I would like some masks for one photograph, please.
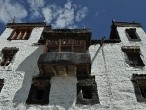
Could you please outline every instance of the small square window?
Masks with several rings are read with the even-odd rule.
[[[7,40],[28,40],[32,31],[32,29],[14,29],[15,30],[11,33],[10,38],[9,36]]]
[[[137,33],[136,32],[136,28],[129,28],[131,29],[126,29],[125,31],[127,36],[130,41],[140,41],[141,40]]]
[[[138,102],[146,102],[146,74],[133,74],[131,81],[133,82],[135,93],[136,98]]]
[[[15,47],[6,47],[2,49],[2,57],[0,61],[0,66],[8,66],[11,62],[14,56],[17,52],[19,49]]]
[[[133,48],[127,46],[127,48],[122,48],[123,52],[125,52],[126,58],[126,63],[133,67],[141,67],[145,66],[142,60],[140,54],[141,56],[140,49],[139,48],[135,48],[131,47]]]
[[[99,99],[97,91],[97,86],[95,80],[96,79],[92,79],[96,77],[90,77],[90,78],[82,80],[79,80],[77,84],[77,98],[76,103],[79,104],[83,104],[85,105],[92,104],[90,105],[95,104],[99,103]]]
[[[48,78],[36,77],[38,78],[33,78],[33,84],[31,86],[27,101],[25,102],[28,104],[41,104],[42,105],[50,103],[49,102],[49,97],[50,89],[51,85],[47,79]]]

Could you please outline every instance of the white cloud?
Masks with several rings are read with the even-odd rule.
[[[47,23],[51,23],[52,17],[53,19],[53,14],[51,9],[49,8],[44,8],[42,11],[43,14],[45,18],[45,20]]]
[[[88,11],[87,7],[82,7],[75,4],[71,4],[73,3],[69,0],[68,0],[66,4],[65,3],[64,7],[61,7],[54,4],[55,5],[48,5],[47,7],[43,8],[42,12],[45,19],[47,23],[51,24],[53,28],[76,28],[77,26],[76,27],[76,22],[78,22],[82,20],[86,16]]]
[[[76,15],[76,21],[78,21],[78,22],[82,20],[87,14],[88,12],[88,8],[86,7],[81,8],[83,9],[78,10],[77,14]]]
[[[54,27],[62,28],[67,27],[73,24],[74,24],[74,8],[72,6],[71,1],[68,1],[65,5],[62,11],[58,16],[54,25]]]
[[[30,12],[31,18],[31,19],[35,18],[34,19],[37,17],[40,17],[41,15],[41,11],[40,10],[44,7],[45,3],[45,1],[43,0],[27,0],[28,3],[30,8],[29,10],[31,13]]]
[[[27,1],[32,9],[36,9],[44,6],[45,2],[44,0],[27,0]]]
[[[42,19],[44,16],[45,21],[49,24],[52,25],[53,28],[73,28],[77,27],[76,23],[80,21],[86,17],[88,12],[88,8],[86,7],[82,7],[82,6],[77,4],[73,4],[71,0],[69,0],[65,3],[63,7],[59,6],[55,4],[46,5],[48,4],[47,0],[29,0],[20,2],[20,0],[17,1],[17,2],[10,0],[0,0],[0,21],[5,22],[3,23],[11,22],[13,22],[12,21],[15,15],[16,21],[17,22],[21,22],[26,18],[31,20],[32,21],[37,19],[38,18]],[[26,5],[28,2],[28,6],[26,7]],[[25,9],[26,8],[27,8],[27,10]]]
[[[4,1],[4,0],[0,2],[0,7],[1,5],[0,10],[0,21],[5,22],[3,23],[11,22],[12,22],[12,21],[15,15],[16,18],[17,23],[18,22],[22,22],[20,21],[27,16],[27,12],[21,4],[17,3],[11,3],[10,0]]]

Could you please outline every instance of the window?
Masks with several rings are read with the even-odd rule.
[[[143,98],[146,98],[146,88],[140,88],[141,93]]]
[[[48,50],[47,52],[58,52],[59,51],[59,47],[57,46],[51,46],[53,47],[48,47],[47,51]]]
[[[86,105],[91,104],[95,104],[99,103],[99,98],[97,92],[97,85],[94,78],[96,77],[94,76],[93,78],[91,75],[91,77],[87,79],[79,80],[77,84],[77,98],[76,103],[78,104],[82,104]]]
[[[61,52],[71,52],[71,46],[61,46]]]
[[[85,51],[85,46],[74,46],[74,52],[79,53],[84,53]]]
[[[45,90],[38,87],[33,87],[36,89],[33,91],[33,95],[32,99],[35,100],[42,101],[44,98],[44,94]]]
[[[61,52],[71,52],[72,51],[71,48],[71,39],[61,39]]]
[[[48,45],[50,46],[59,45],[59,40],[57,39],[50,39],[52,40],[48,40]]]
[[[136,28],[129,28],[131,29],[126,29],[125,31],[127,36],[129,40],[134,41],[140,41],[140,39],[137,33],[136,32]]]
[[[4,85],[4,79],[0,79],[0,93]]]
[[[61,45],[70,45],[71,43],[70,39],[61,39]]]
[[[11,33],[10,38],[9,36],[7,40],[28,40],[30,36],[32,29],[28,28],[30,29],[13,29],[15,30]]]
[[[19,48],[13,47],[6,47],[2,49],[2,54],[3,54],[0,62],[0,66],[8,66],[11,62],[15,54],[17,53],[18,49]]]
[[[33,84],[31,86],[27,101],[25,102],[28,104],[41,104],[42,105],[50,103],[49,102],[49,96],[51,84],[47,82],[50,82],[46,79],[50,79],[48,78],[44,79],[40,77],[36,77],[38,78],[33,78]]]
[[[140,54],[141,56],[140,51],[140,49],[136,47],[137,48],[127,46],[127,48],[123,48],[121,49],[125,52],[126,58],[126,63],[133,67],[141,67],[145,66],[142,60]]]
[[[74,45],[85,45],[86,43],[86,41],[84,40],[79,39],[75,39],[74,41]]]
[[[82,86],[82,90],[83,98],[88,99],[92,99],[93,95],[92,90],[92,86]]]
[[[146,74],[133,74],[131,81],[133,82],[135,93],[136,98],[138,102],[146,102]]]

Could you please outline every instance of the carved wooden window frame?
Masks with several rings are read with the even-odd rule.
[[[13,30],[11,34],[7,39],[8,40],[28,40],[30,37],[32,30],[32,28],[17,28]]]

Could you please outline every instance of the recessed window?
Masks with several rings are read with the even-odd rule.
[[[51,84],[47,82],[49,81],[48,80],[40,78],[41,77],[37,77],[37,79],[34,78],[33,80],[33,84],[31,86],[27,101],[25,102],[28,104],[39,104],[43,105],[44,104],[48,104],[49,102],[49,96]]]
[[[71,52],[71,46],[62,46],[61,48],[61,52]]]
[[[58,52],[59,51],[59,47],[57,46],[51,46],[53,47],[48,47],[47,51],[48,50],[47,52]]]
[[[133,67],[141,67],[145,66],[141,58],[141,54],[140,49],[136,48],[132,48],[128,47],[129,48],[122,48],[122,49],[125,53],[126,59],[126,63]]]
[[[0,61],[0,66],[8,66],[11,62],[14,56],[17,52],[19,49],[15,47],[6,47],[2,49],[2,57]]]
[[[96,77],[90,77],[89,79],[79,80],[78,79],[77,88],[77,98],[76,103],[78,104],[82,104],[86,105],[91,104],[95,104],[99,103],[99,99],[97,91],[97,85],[94,78]]]
[[[4,79],[0,79],[0,93],[4,85]]]
[[[146,98],[146,88],[140,88],[141,93],[143,98]]]
[[[38,100],[42,101],[44,99],[44,95],[45,91],[44,89],[38,88],[36,86],[36,90],[34,91],[32,92],[34,92],[33,95],[33,100]]]
[[[32,31],[32,27],[31,29],[13,29],[15,30],[11,33],[10,38],[9,36],[7,40],[28,40]]]
[[[92,90],[92,86],[83,86],[82,88],[82,92],[83,98],[88,99],[92,99],[93,95]]]
[[[146,74],[133,74],[132,79],[131,79],[133,83],[135,92],[135,95],[138,102],[146,102]]]
[[[137,33],[136,32],[136,28],[129,28],[131,29],[126,29],[125,31],[127,36],[129,40],[134,41],[140,41],[140,39]]]
[[[79,53],[84,53],[85,51],[85,46],[74,46],[74,52]]]

